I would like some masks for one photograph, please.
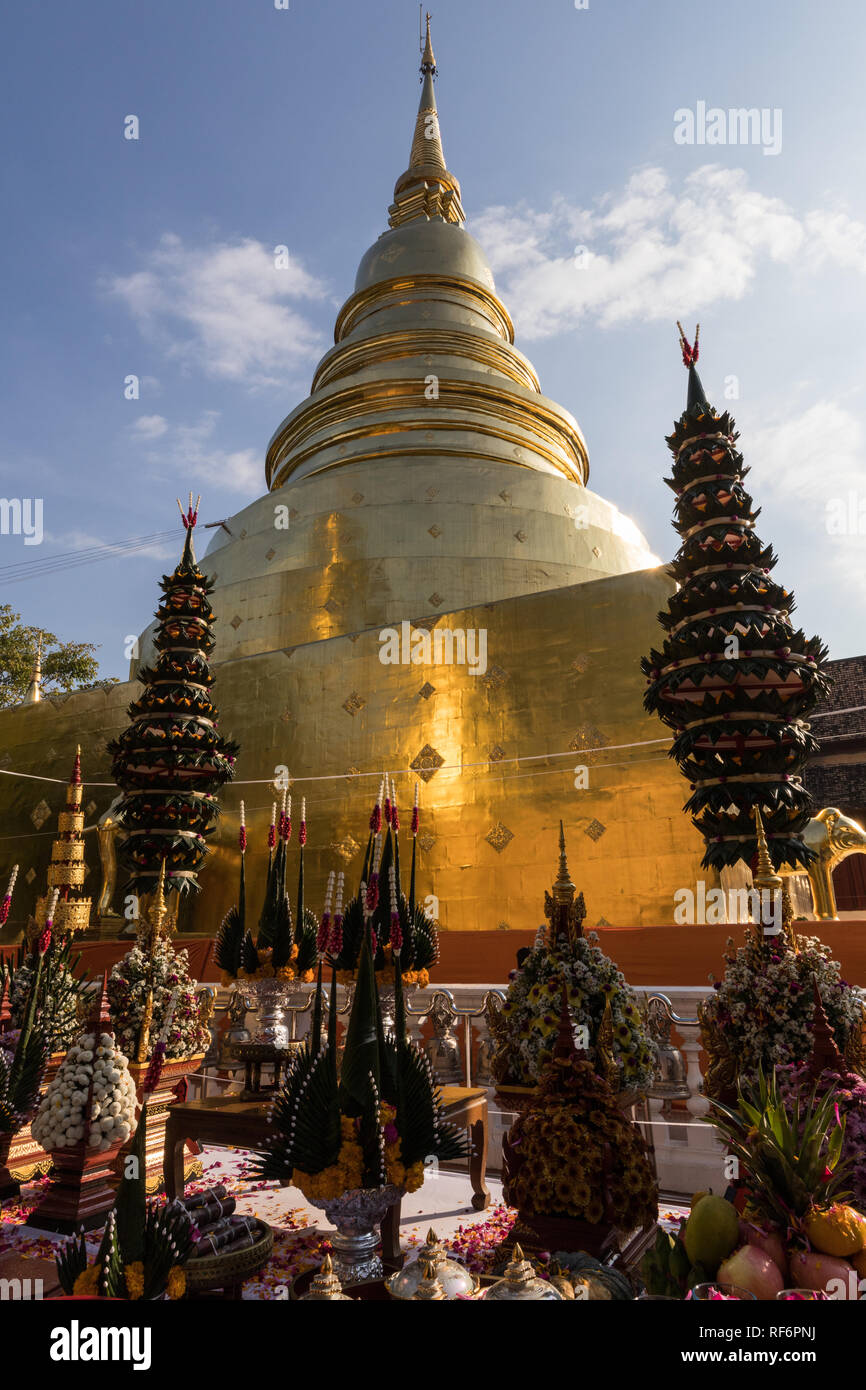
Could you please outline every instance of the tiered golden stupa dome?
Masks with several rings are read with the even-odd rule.
[[[226,521],[229,533],[218,531],[203,562],[217,581],[213,600],[227,621],[220,629],[220,661],[287,647],[646,568],[658,563],[634,524],[586,487],[589,465],[586,445],[574,416],[542,394],[533,364],[514,346],[514,329],[482,249],[465,228],[459,181],[446,167],[434,88],[435,64],[429,31],[421,68],[423,84],[407,169],[397,180],[387,229],[361,259],[354,291],[337,315],[334,345],[317,365],[310,395],[284,419],[268,445],[265,470],[270,493]]]
[[[58,890],[59,896],[53,915],[55,931],[62,935],[86,930],[89,925],[92,899],[81,896],[86,874],[83,834],[84,826],[84,813],[82,809],[81,750],[78,746],[68,788],[65,808],[58,814],[58,837],[52,842],[51,858],[47,868],[47,893],[36,900],[35,929],[40,930],[44,927],[54,889]]]

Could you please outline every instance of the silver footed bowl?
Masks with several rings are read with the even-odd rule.
[[[405,1190],[391,1183],[377,1188],[350,1189],[336,1198],[307,1197],[310,1204],[322,1210],[337,1231],[330,1238],[334,1250],[333,1261],[334,1272],[344,1286],[382,1277],[384,1271],[378,1248],[380,1240],[379,1228],[389,1208],[403,1196]]]

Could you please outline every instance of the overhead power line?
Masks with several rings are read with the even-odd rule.
[[[131,555],[166,542],[178,533],[173,529],[134,538],[92,546],[0,567],[0,585],[22,582],[109,559]]]

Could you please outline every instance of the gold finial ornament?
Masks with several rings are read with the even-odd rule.
[[[302,1296],[301,1301],[353,1301],[342,1292],[342,1287],[339,1279],[333,1270],[333,1264],[330,1254],[326,1255],[319,1272],[314,1278],[308,1292]]]
[[[413,1300],[420,1301],[446,1301],[447,1295],[438,1277],[436,1263],[432,1260],[424,1260],[422,1266],[422,1277],[413,1296]]]
[[[559,850],[559,870],[554,885],[554,901],[571,903],[574,899],[575,887],[571,880],[567,861],[563,822],[560,819]]]
[[[425,1268],[431,1268],[446,1300],[453,1300],[459,1297],[471,1296],[478,1292],[481,1281],[457,1260],[448,1256],[432,1227],[428,1231],[425,1244],[419,1249],[416,1259],[410,1261],[386,1280],[386,1287],[390,1296],[398,1300],[427,1299],[440,1296],[428,1290],[424,1294],[420,1291],[425,1279]]]
[[[421,69],[422,74],[428,71],[435,76],[437,72],[432,46],[430,26],[431,17],[429,12],[426,13],[426,38],[423,46]]]
[[[515,1243],[512,1254],[512,1258],[505,1270],[503,1278],[496,1284],[490,1287],[484,1295],[485,1301],[522,1301],[531,1300],[564,1301],[562,1293],[548,1281],[538,1278],[530,1261],[526,1259],[520,1245]]]
[[[547,935],[547,947],[552,950],[557,942],[565,938],[573,942],[583,934],[583,923],[586,913],[583,894],[579,893],[575,899],[576,887],[571,880],[567,860],[563,823],[560,819],[559,850],[559,868],[553,887],[552,894],[545,891],[545,915],[550,925]]]

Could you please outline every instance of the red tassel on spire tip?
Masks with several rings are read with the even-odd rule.
[[[699,356],[699,337],[700,327],[699,322],[696,326],[694,343],[690,345],[684,334],[681,323],[677,320],[677,325],[684,366],[688,369],[697,363]]]
[[[200,493],[193,508],[192,499],[193,493],[190,490],[189,497],[189,506],[186,513],[178,497],[177,502],[185,531],[196,527],[201,496]]]

